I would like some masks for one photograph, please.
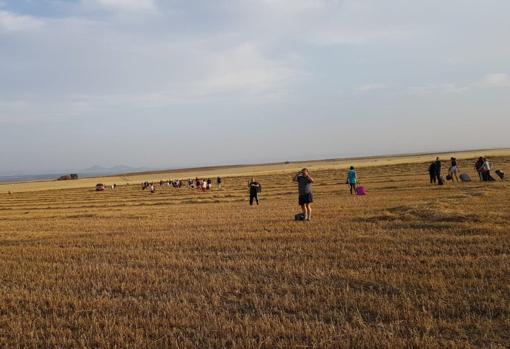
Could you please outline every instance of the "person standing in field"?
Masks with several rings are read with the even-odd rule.
[[[434,162],[435,166],[435,174],[438,184],[443,184],[443,182],[441,176],[441,162],[439,157],[436,157],[436,161]]]
[[[304,168],[294,176],[293,181],[298,183],[299,198],[298,201],[302,209],[303,214],[306,221],[310,221],[312,215],[312,211],[311,204],[313,203],[312,184],[314,180],[310,175],[308,169]]]
[[[218,190],[221,190],[222,184],[222,178],[218,176],[217,179],[217,186]]]
[[[483,181],[492,181],[496,180],[491,176],[491,167],[489,162],[487,158],[485,156],[483,159],[482,167],[481,165],[481,170]]]
[[[436,175],[435,162],[432,162],[429,166],[428,170],[430,178],[430,182],[431,184],[435,184],[436,182]]]
[[[353,166],[351,166],[348,172],[347,177],[347,184],[349,184],[350,192],[351,195],[356,193],[357,175],[355,170]]]
[[[482,172],[482,166],[484,162],[482,157],[479,157],[475,164],[475,169],[480,179],[480,181],[482,181],[484,180]]]
[[[455,157],[451,157],[451,166],[449,169],[449,174],[453,183],[454,179],[458,182],[459,181],[458,174],[458,168],[457,161]]]
[[[259,203],[259,199],[258,196],[261,190],[261,185],[253,178],[249,181],[248,185],[249,189],[249,196],[250,206],[253,206],[253,202],[255,201],[258,207]]]

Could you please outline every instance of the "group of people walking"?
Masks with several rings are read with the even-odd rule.
[[[198,177],[194,179],[196,180],[189,179],[188,182],[188,188],[195,189],[195,188],[202,191],[208,191],[212,190],[213,182],[211,178],[203,179],[199,179]],[[221,191],[222,183],[223,181],[221,177],[217,177],[216,181],[217,189]]]

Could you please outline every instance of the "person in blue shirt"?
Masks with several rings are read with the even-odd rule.
[[[349,184],[351,194],[355,194],[356,193],[357,175],[355,170],[353,166],[351,166],[349,172],[348,170],[347,179],[347,184]]]

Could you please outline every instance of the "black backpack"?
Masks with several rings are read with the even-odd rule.
[[[301,221],[305,220],[305,215],[303,213],[299,213],[295,215],[295,221]]]

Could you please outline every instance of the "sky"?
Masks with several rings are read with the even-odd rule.
[[[162,169],[204,165],[250,163],[449,150],[509,147],[510,113],[510,1],[506,0],[384,0],[0,0],[0,173],[30,173],[122,164]]]

